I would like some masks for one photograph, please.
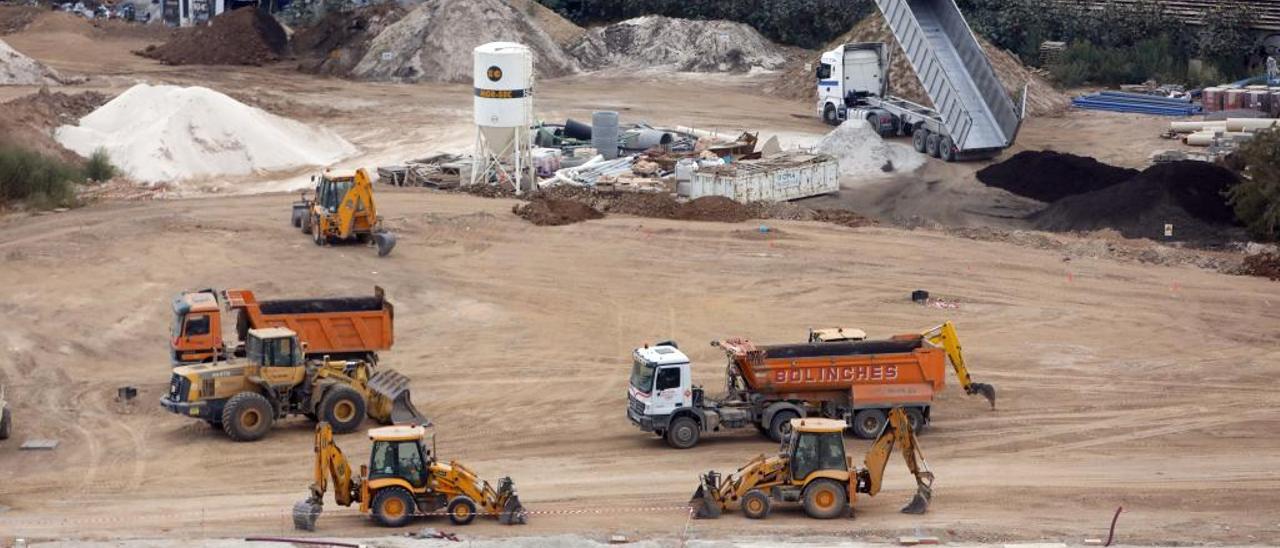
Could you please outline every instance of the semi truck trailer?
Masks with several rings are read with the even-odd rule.
[[[258,301],[253,291],[242,289],[219,291],[208,289],[183,292],[174,298],[172,306],[174,315],[170,345],[171,363],[175,365],[209,362],[244,355],[244,345],[249,329],[286,328],[297,333],[307,357],[376,362],[377,352],[390,349],[394,341],[394,309],[381,287],[375,287],[372,297],[350,297],[268,300]],[[235,339],[229,343],[223,340],[223,310],[235,313]]]
[[[672,340],[635,349],[628,392],[628,419],[640,429],[663,437],[670,446],[681,449],[694,447],[704,433],[752,427],[777,442],[785,436],[791,419],[810,416],[844,420],[857,438],[874,439],[883,429],[889,409],[902,406],[915,429],[922,429],[931,421],[933,400],[945,385],[948,361],[967,394],[985,396],[994,408],[995,392],[993,385],[971,381],[954,326],[950,321],[922,333],[898,335],[887,339],[826,342],[812,338],[804,344],[757,345],[746,339],[730,339],[711,342],[726,353],[727,363],[725,370],[726,393],[720,398],[709,397],[701,386],[693,385],[691,361]]]

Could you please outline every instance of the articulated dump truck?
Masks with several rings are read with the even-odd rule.
[[[285,328],[295,332],[304,344],[306,357],[377,362],[377,352],[390,349],[394,340],[393,323],[395,310],[380,287],[376,287],[373,296],[275,300],[258,301],[253,291],[241,289],[218,291],[211,289],[184,292],[173,299],[174,321],[171,336],[170,352],[172,365],[213,362],[235,356],[243,357],[247,333],[250,329]],[[236,340],[229,343],[222,339],[222,313],[223,309],[236,312],[235,326]]]
[[[929,424],[933,399],[945,387],[946,365],[949,360],[963,389],[970,395],[983,395],[994,409],[995,391],[992,385],[971,381],[954,326],[949,322],[922,333],[898,335],[884,340],[845,340],[827,343],[811,337],[812,343],[758,346],[745,339],[730,339],[711,342],[727,354],[726,394],[717,400],[707,396],[701,386],[693,386],[690,359],[671,341],[634,350],[627,416],[639,429],[662,436],[670,446],[682,449],[695,446],[704,432],[715,432],[752,426],[775,441],[783,440],[794,418],[821,417],[844,420],[857,438],[875,439],[884,428],[890,408],[902,407],[914,432]]]

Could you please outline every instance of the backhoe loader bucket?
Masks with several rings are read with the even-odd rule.
[[[712,498],[712,494],[716,492],[717,474],[714,472],[707,472],[702,478],[699,486],[691,498],[689,503],[693,510],[695,519],[712,519],[717,518],[722,514],[722,509],[719,503]]]
[[[498,492],[498,496],[499,500],[505,499],[502,509],[498,516],[499,524],[508,525],[523,524],[527,523],[528,514],[527,511],[520,502],[512,481],[509,477],[505,477],[500,480]]]
[[[372,234],[372,238],[377,248],[378,257],[384,257],[388,255],[396,245],[396,238],[394,234],[389,232],[377,232]]]
[[[920,484],[916,493],[908,504],[901,509],[901,513],[912,514],[922,514],[926,512],[931,500],[931,486]]]
[[[391,424],[403,424],[423,426],[431,426],[431,420],[413,406],[410,395],[408,377],[391,369],[385,369],[375,374],[367,381],[366,386],[370,392],[391,402],[391,409],[386,417],[375,417]]]
[[[971,395],[981,395],[988,400],[992,408],[995,409],[996,393],[993,385],[985,383],[975,383],[971,383],[967,391]]]
[[[292,513],[295,528],[299,530],[310,531],[314,531],[316,523],[322,511],[323,506],[321,502],[313,498],[309,498],[295,503]]]

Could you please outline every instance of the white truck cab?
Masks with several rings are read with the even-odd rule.
[[[677,410],[691,408],[693,403],[693,393],[689,358],[672,342],[664,342],[651,346],[647,345],[634,351],[629,390],[628,417],[647,431],[665,431],[670,418]]]
[[[817,113],[830,125],[837,125],[842,121],[853,116],[848,116],[848,110],[856,105],[859,99],[867,97],[886,97],[888,92],[888,54],[884,43],[852,43],[842,45],[821,55],[816,71],[818,91]]]

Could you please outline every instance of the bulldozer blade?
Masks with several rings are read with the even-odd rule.
[[[721,514],[721,510],[720,506],[708,498],[706,488],[700,484],[690,501],[691,508],[692,506],[694,518],[699,519],[711,519],[718,518]]]
[[[372,235],[373,240],[377,247],[377,252],[379,257],[384,257],[388,255],[396,245],[396,238],[394,234],[389,232],[377,232]]]
[[[993,385],[985,383],[971,383],[969,393],[972,394],[979,394],[989,401],[992,409],[995,409],[996,397],[996,392]]]
[[[921,484],[916,493],[908,504],[901,509],[901,513],[912,514],[923,514],[926,512],[931,500],[931,489]]]
[[[504,525],[527,524],[528,513],[520,502],[518,496],[512,494],[508,499],[498,517],[499,523]]]
[[[322,511],[322,504],[312,499],[307,499],[294,504],[292,514],[295,528],[299,530],[310,531],[314,531],[316,523]]]

